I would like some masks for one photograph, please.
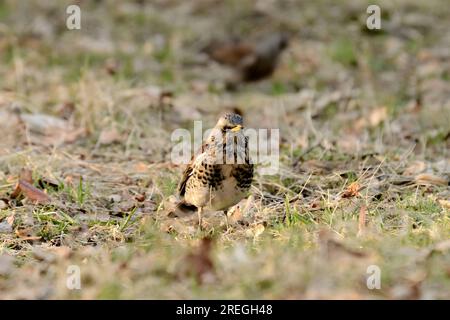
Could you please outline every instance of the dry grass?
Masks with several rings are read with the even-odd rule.
[[[449,10],[444,1],[382,1],[383,31],[374,35],[364,28],[366,1],[300,3],[294,1],[278,6],[271,2],[201,1],[158,1],[147,3],[113,1],[97,5],[81,2],[83,18],[81,31],[67,31],[64,25],[65,7],[63,2],[8,1],[0,3],[0,298],[326,298],[449,298],[450,285],[449,218],[450,178]],[[183,169],[170,163],[171,133],[176,128],[192,128],[192,120],[203,119],[205,128],[213,124],[221,110],[234,107],[242,111],[248,128],[280,128],[281,143],[279,175],[256,177],[249,198],[244,200],[234,217],[237,222],[226,232],[221,213],[208,215],[209,228],[200,233],[194,225],[195,217],[168,218],[164,213]],[[230,70],[205,61],[198,53],[209,39],[231,34],[257,35],[281,28],[295,35],[274,76],[260,83],[241,85],[236,91],[226,92],[224,82]],[[49,204],[35,204],[27,198],[10,196],[24,168],[31,170],[34,186],[46,192],[51,200]],[[377,264],[382,270],[382,290],[366,289],[367,266]],[[67,290],[67,266],[77,265],[81,267],[82,290]],[[212,237],[211,247],[202,243],[204,237]],[[40,116],[51,115],[50,124]]]

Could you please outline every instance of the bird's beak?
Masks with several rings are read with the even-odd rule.
[[[238,125],[236,126],[230,130],[233,132],[239,132],[243,127],[240,125]]]

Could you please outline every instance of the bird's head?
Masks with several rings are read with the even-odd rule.
[[[222,115],[218,121],[215,127],[215,128],[220,130],[221,132],[225,132],[225,133],[230,131],[233,132],[238,132],[243,129],[243,120],[241,116],[237,114],[231,113],[227,113],[223,115]]]

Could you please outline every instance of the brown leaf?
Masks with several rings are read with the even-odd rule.
[[[20,171],[19,179],[29,183],[32,184],[33,184],[32,171],[30,169],[24,168]]]
[[[230,220],[229,218],[230,222],[234,223],[238,221],[242,220],[243,216],[243,213],[239,205],[238,205],[234,207],[234,210],[228,213],[231,219]]]
[[[143,162],[138,162],[138,163],[134,165],[134,169],[136,172],[143,173],[148,171],[148,165]]]
[[[20,173],[19,176],[19,180],[25,181],[26,182],[30,184],[33,184],[32,174],[31,170],[27,169],[28,168],[23,168]],[[15,188],[11,195],[9,196],[13,199],[17,198],[20,195],[21,191],[19,183],[17,183]]]
[[[38,203],[47,203],[50,201],[50,197],[45,193],[27,182],[22,180],[19,180],[18,185],[17,184],[15,191],[12,193],[16,193],[16,190],[19,190],[19,193],[22,193],[29,199],[33,202]]]
[[[20,183],[17,183],[13,191],[10,196],[13,199],[17,198],[21,194],[21,190],[19,184]]]
[[[28,241],[38,240],[42,238],[39,236],[34,236],[32,233],[32,232],[31,228],[26,228],[24,229],[16,229],[15,232],[16,236],[20,238],[21,240]]]
[[[342,195],[342,198],[348,198],[356,196],[358,196],[361,188],[358,182],[353,182],[348,186]]]
[[[244,219],[244,214],[248,213],[253,206],[255,205],[254,202],[254,198],[251,194],[247,199],[242,199],[239,203],[229,210],[228,214],[229,216],[229,222],[232,223],[242,222],[246,219]]]
[[[137,194],[135,197],[135,199],[139,202],[144,202],[146,198],[145,192],[144,194]]]

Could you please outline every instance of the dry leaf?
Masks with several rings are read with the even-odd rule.
[[[23,168],[20,173],[19,175],[19,179],[23,181],[27,182],[31,184],[33,184],[32,171],[29,169]]]
[[[229,219],[229,222],[235,223],[243,218],[243,213],[239,205],[236,205],[233,210],[230,212],[228,214],[231,219]]]
[[[434,185],[447,186],[449,183],[447,179],[436,175],[425,173],[421,174],[419,174],[415,176],[415,180],[416,184],[421,185]]]
[[[69,174],[70,175],[68,175],[64,178],[64,182],[68,185],[73,186],[74,178],[74,176]]]
[[[254,196],[250,195],[247,199],[242,200],[228,212],[229,216],[230,217],[229,222],[234,223],[246,221],[245,220],[244,214],[248,216],[249,211],[255,206],[255,203]]]
[[[38,240],[42,238],[39,236],[34,236],[33,237],[31,228],[26,228],[24,229],[16,229],[15,232],[16,236],[20,238],[21,240],[28,241]]]
[[[50,197],[45,193],[27,182],[20,179],[14,192],[15,194],[18,189],[20,194],[21,193],[33,202],[38,203],[47,203],[50,201]]]
[[[148,171],[148,167],[147,164],[146,164],[142,162],[138,162],[138,163],[134,165],[134,171],[141,173],[147,172]]]
[[[18,198],[21,193],[21,191],[19,183],[17,183],[13,191],[10,196],[12,200],[13,199]]]
[[[361,188],[358,182],[353,182],[348,186],[342,195],[342,198],[348,198],[356,196],[358,196]]]
[[[23,168],[20,173],[19,176],[19,181],[21,180],[26,182],[30,184],[33,184],[32,174],[31,170],[24,168]],[[10,196],[12,199],[17,198],[20,194],[21,192],[20,185],[18,182],[15,188]]]
[[[144,202],[146,198],[145,192],[144,194],[139,194],[135,195],[135,200],[137,200],[139,202]]]

